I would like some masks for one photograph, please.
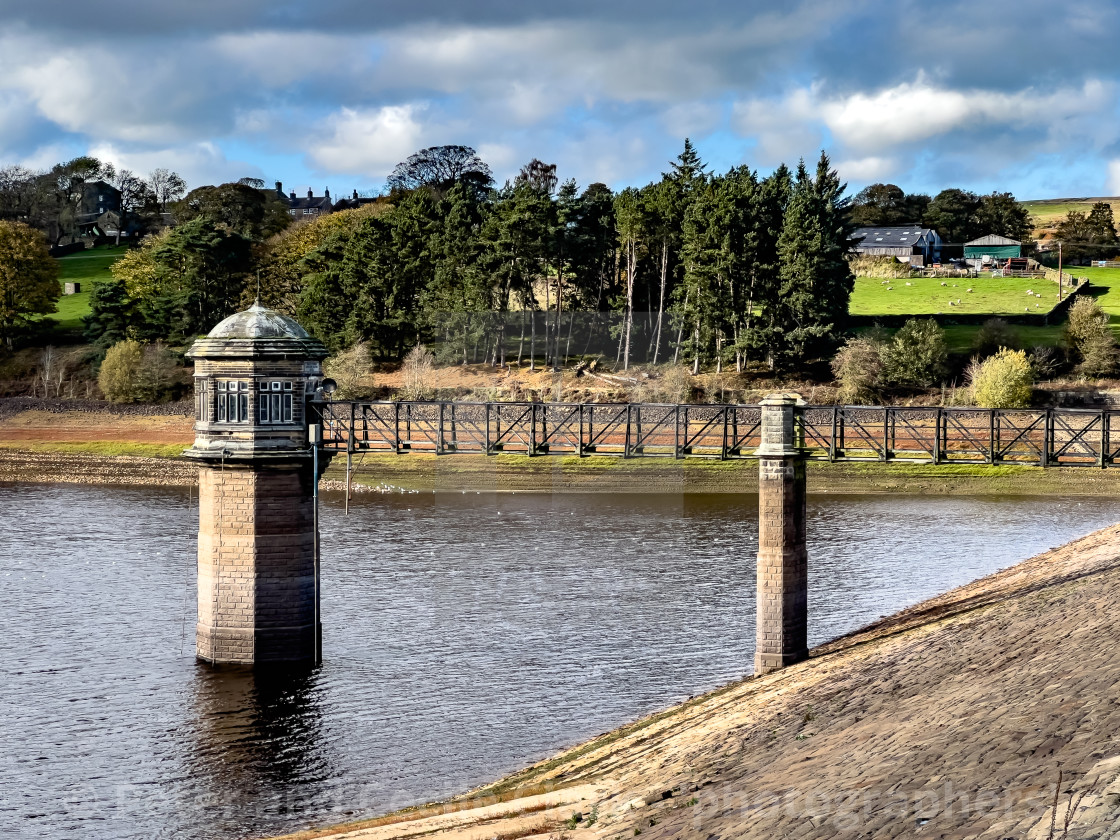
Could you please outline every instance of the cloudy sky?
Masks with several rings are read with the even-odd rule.
[[[783,2],[681,0],[467,0],[125,0],[94,6],[69,0],[0,0],[0,162],[43,166],[87,152],[144,174],[159,165],[177,170],[194,186],[252,175],[302,190],[379,190],[392,166],[420,147],[453,143],[475,146],[501,181],[534,156],[558,164],[560,177],[620,187],[656,179],[689,136],[716,171],[744,162],[763,171],[827,150],[853,190],[881,179],[930,194],[948,186],[1011,190],[1021,198],[1120,195],[1120,5],[1113,0],[985,0],[981,3],[898,0],[787,0]]]

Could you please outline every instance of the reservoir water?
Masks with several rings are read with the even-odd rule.
[[[603,731],[749,673],[753,659],[756,496],[386,494],[359,497],[344,518],[339,499],[325,498],[322,511],[324,664],[299,673],[257,673],[197,665],[193,656],[195,511],[188,491],[0,484],[0,592],[3,596],[3,631],[0,635],[0,825],[6,838],[250,838],[356,818],[463,791]],[[818,643],[924,598],[1120,520],[1120,500],[1095,498],[1033,499],[875,496],[810,497],[810,643]]]

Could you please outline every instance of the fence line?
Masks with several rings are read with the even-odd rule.
[[[753,458],[760,443],[761,409],[756,405],[712,405],[466,402],[354,402],[314,403],[323,428],[323,446],[332,451],[453,454],[458,453],[640,457],[740,459]],[[809,460],[901,462],[941,464],[1000,464],[1109,467],[1120,464],[1120,410],[1054,409],[1004,409],[842,406],[805,406],[798,409],[798,443]]]

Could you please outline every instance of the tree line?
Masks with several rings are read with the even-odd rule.
[[[932,198],[923,194],[907,194],[897,185],[879,183],[868,186],[854,196],[851,204],[850,217],[855,227],[908,225],[917,223],[936,230],[945,244],[960,245],[989,234],[1004,236],[1025,243],[1032,240],[1033,223],[1030,213],[1010,192],[995,191],[984,196],[957,188],[944,189]]]
[[[96,284],[85,335],[105,345],[125,339],[187,341],[256,297],[296,317],[334,352],[362,343],[382,360],[398,360],[419,342],[433,345],[445,361],[505,363],[511,355],[557,366],[565,357],[593,352],[613,356],[619,366],[670,361],[719,370],[761,362],[774,371],[793,371],[832,354],[842,338],[854,278],[847,263],[852,231],[859,226],[911,223],[919,217],[952,242],[991,232],[1024,240],[1029,237],[1031,217],[1009,192],[980,196],[954,188],[930,198],[887,184],[871,185],[849,199],[826,154],[811,168],[802,163],[763,175],[742,165],[714,175],[689,141],[658,181],[614,192],[605,185],[559,181],[555,166],[533,159],[510,181],[498,187],[487,164],[468,146],[443,146],[420,150],[394,168],[382,197],[317,219],[294,223],[283,200],[256,178],[186,192],[180,179],[168,186],[159,169],[136,193],[158,203],[176,224],[159,228],[115,265],[112,280]],[[81,179],[122,179],[111,167],[85,157],[37,174],[6,169],[0,180],[0,213],[20,194],[23,220],[34,221],[35,190],[64,184],[68,198],[48,206],[70,206]]]
[[[741,366],[753,359],[783,371],[831,353],[841,336],[853,279],[846,260],[852,227],[842,184],[823,153],[814,168],[782,166],[765,177],[744,166],[713,175],[689,141],[658,182],[616,193],[600,182],[581,188],[572,180],[559,182],[555,165],[533,160],[505,185],[494,186],[489,169],[468,146],[427,148],[396,167],[388,195],[370,204],[287,227],[251,194],[262,191],[230,184],[193,191],[173,207],[179,225],[147,240],[115,265],[114,279],[95,290],[89,336],[109,343],[122,337],[186,339],[255,297],[292,314],[334,351],[365,341],[380,359],[398,359],[419,342],[434,342],[447,360],[504,362],[513,352],[553,364],[588,347],[592,332],[608,338],[620,367],[671,360],[699,366]]]

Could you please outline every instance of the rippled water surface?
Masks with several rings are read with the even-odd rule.
[[[193,660],[195,512],[187,492],[0,484],[0,585],[3,596],[3,631],[0,635],[0,822],[4,836],[33,838],[195,838],[250,837],[379,812],[473,787],[562,747],[748,673],[753,659],[755,496],[387,495],[358,500],[347,518],[330,498],[322,509],[324,665],[304,673],[272,674],[202,667]],[[887,613],[1120,519],[1120,502],[1111,499],[1021,500],[827,495],[810,499],[810,642],[817,643]]]

